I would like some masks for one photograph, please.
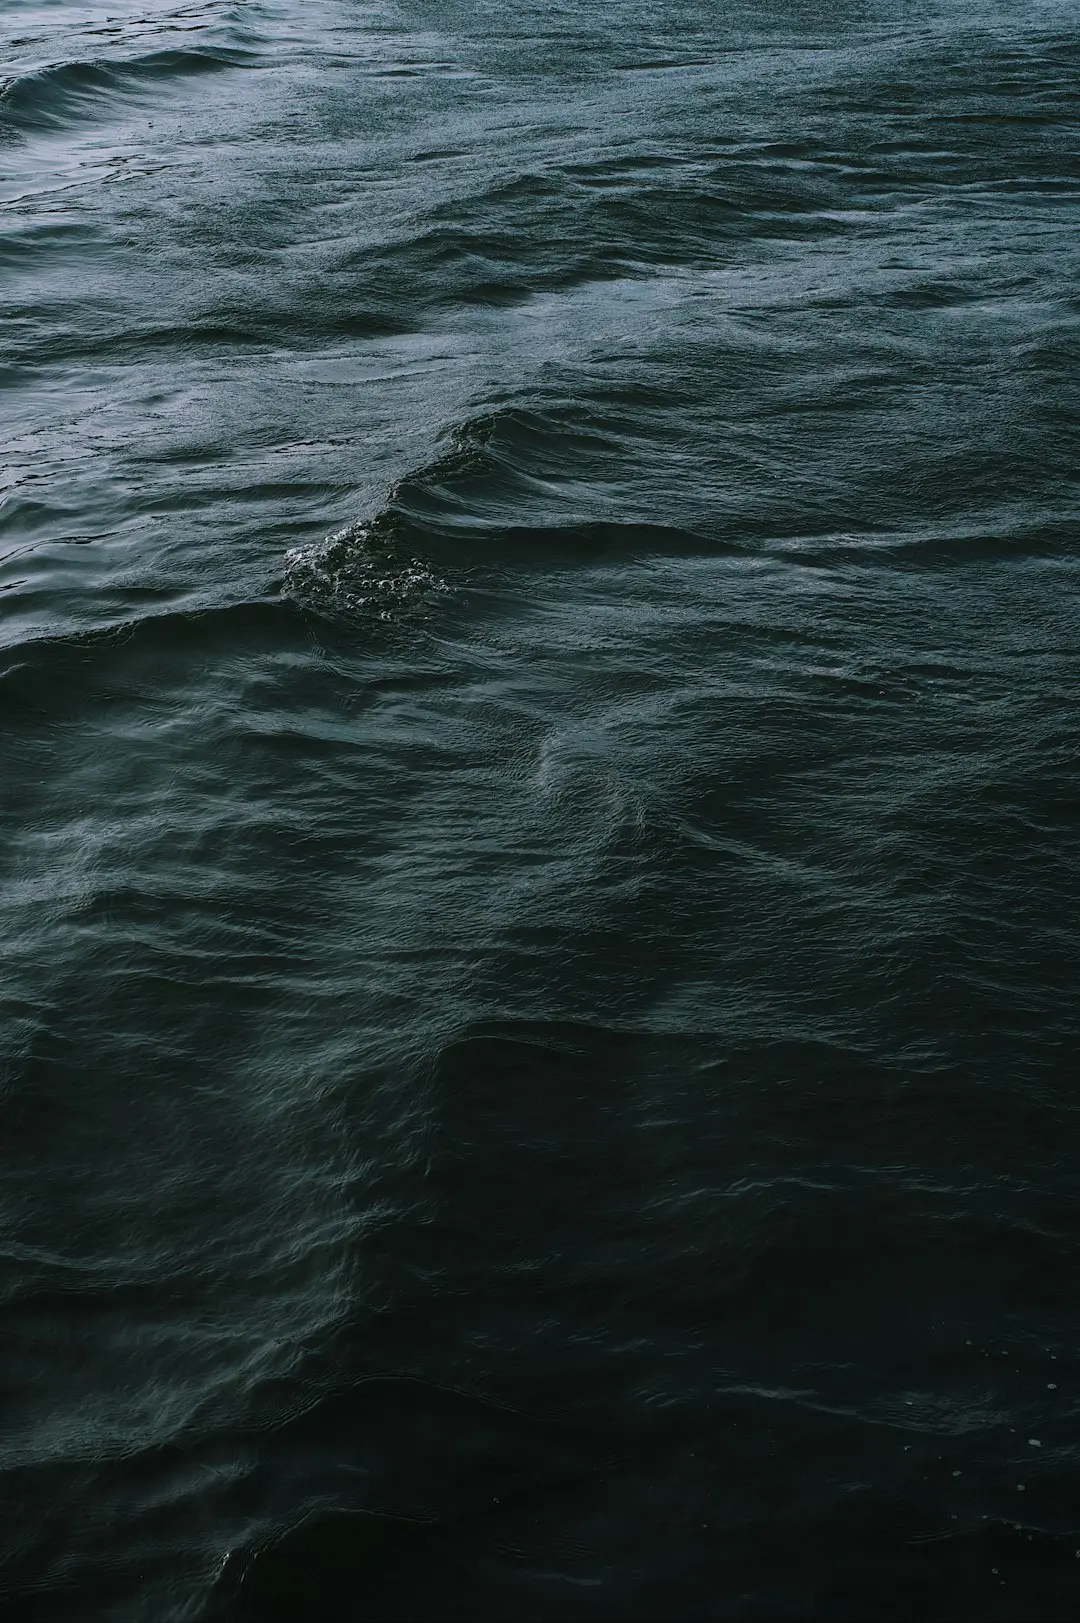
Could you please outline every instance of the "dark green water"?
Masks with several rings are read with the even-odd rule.
[[[1080,270],[1080,50],[1073,7],[1046,3],[527,3],[6,3],[0,34],[0,1350],[0,1591],[11,1623],[351,1623],[351,1619],[1074,1619],[1080,1609],[1080,1094],[1077,1087]]]

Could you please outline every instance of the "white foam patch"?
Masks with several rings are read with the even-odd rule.
[[[405,555],[374,523],[362,523],[346,527],[313,546],[294,549],[286,554],[283,592],[298,602],[324,611],[371,617],[390,622],[426,611],[436,599],[449,592],[449,585],[425,561]]]

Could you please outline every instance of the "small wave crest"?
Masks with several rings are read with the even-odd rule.
[[[354,618],[360,616],[387,622],[417,617],[429,611],[437,599],[451,591],[448,583],[426,561],[410,555],[396,537],[388,515],[384,514],[372,520],[351,524],[314,545],[295,548],[286,554],[282,592],[303,607]]]
[[[651,517],[611,519],[603,510],[614,464],[628,451],[615,432],[546,412],[499,408],[447,427],[433,455],[394,482],[374,515],[286,553],[281,590],[285,597],[325,615],[393,621],[423,617],[453,585],[431,560],[435,556],[454,581],[491,569],[501,579],[505,570],[594,563],[601,558],[697,553],[704,544],[701,536]],[[714,553],[722,543],[710,538],[707,548]]]
[[[117,61],[93,60],[62,62],[0,80],[0,130],[12,135],[55,130],[91,114],[99,113],[117,99],[135,99],[162,82],[220,71],[249,63],[249,53],[234,49],[201,47],[161,50],[133,59]]]

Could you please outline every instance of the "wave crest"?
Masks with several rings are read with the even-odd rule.
[[[251,65],[252,53],[230,48],[201,46],[160,50],[132,59],[113,61],[98,59],[62,62],[0,79],[0,132],[11,135],[62,129],[78,119],[107,111],[111,104],[144,96],[156,86],[177,79],[218,72],[234,67]]]
[[[353,617],[360,615],[388,622],[425,614],[437,599],[450,591],[449,585],[426,561],[410,555],[398,541],[386,514],[374,519],[349,525],[314,545],[296,548],[286,554],[282,591],[302,606]]]

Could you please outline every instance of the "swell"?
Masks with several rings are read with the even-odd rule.
[[[481,569],[489,581],[500,571],[595,563],[601,560],[728,550],[718,538],[696,534],[648,513],[614,519],[598,513],[596,495],[633,447],[600,413],[562,418],[557,412],[511,407],[484,413],[452,428],[431,460],[396,483],[379,510],[318,542],[289,552],[281,584],[284,595],[323,614],[398,620],[424,614],[457,583],[468,581]]]
[[[329,262],[329,287],[345,286],[360,274],[369,308],[386,319],[400,309],[437,310],[520,304],[541,293],[560,292],[629,275],[648,276],[675,263],[685,267],[724,264],[752,248],[783,240],[842,235],[852,228],[836,215],[858,195],[879,189],[820,165],[810,172],[737,154],[713,162],[689,157],[678,166],[644,155],[523,172],[457,191],[425,215],[424,229],[392,241],[339,250]]]
[[[245,49],[218,47],[172,48],[117,62],[93,59],[55,64],[7,80],[0,90],[0,131],[15,135],[60,130],[88,118],[99,117],[116,106],[139,99],[162,84],[251,65],[255,56]]]
[[[45,718],[55,721],[60,714],[81,708],[97,680],[108,686],[117,659],[155,664],[162,659],[188,657],[193,654],[236,654],[301,642],[305,631],[291,601],[271,597],[212,607],[167,609],[109,623],[84,632],[34,638],[7,646],[0,657],[0,693],[8,726],[38,727]]]
[[[1073,546],[1074,524],[1056,513],[988,512],[983,527],[963,512],[955,526],[920,523],[905,531],[859,528],[845,534],[824,523],[820,532],[786,531],[767,514],[757,521],[746,515],[728,527],[699,511],[690,523],[682,510],[657,511],[657,500],[636,493],[658,487],[640,474],[647,460],[663,456],[651,442],[648,423],[615,401],[595,398],[589,403],[498,406],[451,427],[430,459],[401,478],[374,512],[286,555],[279,585],[284,597],[330,618],[412,622],[424,619],[445,598],[467,583],[496,584],[508,572],[554,570],[671,557],[770,558],[796,568],[821,570],[936,571],[1063,556]]]

